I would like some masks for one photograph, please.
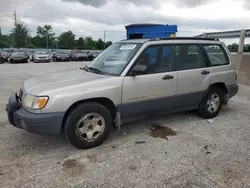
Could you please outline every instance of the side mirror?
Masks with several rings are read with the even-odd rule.
[[[134,67],[133,68],[131,72],[131,75],[134,76],[142,74],[146,74],[147,72],[147,66],[145,65],[137,65]]]

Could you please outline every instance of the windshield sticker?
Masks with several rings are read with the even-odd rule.
[[[134,49],[137,45],[124,45],[120,47],[120,50],[130,50]]]

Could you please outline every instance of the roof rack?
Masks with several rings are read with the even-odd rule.
[[[215,41],[219,41],[219,39],[209,38],[194,37],[176,37],[170,38],[171,37],[167,38],[153,38],[148,41],[166,40],[202,40]]]

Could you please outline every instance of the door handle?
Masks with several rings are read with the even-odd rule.
[[[164,80],[169,80],[174,78],[174,76],[170,75],[165,75],[165,76],[161,78]]]
[[[207,70],[204,70],[200,73],[204,75],[211,73]]]

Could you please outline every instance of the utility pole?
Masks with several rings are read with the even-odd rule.
[[[17,33],[16,35],[17,29],[17,23],[16,12],[14,9],[14,20],[15,30],[15,34],[14,32],[12,37],[13,43],[13,48],[15,44],[14,43],[14,38],[17,38]]]
[[[104,29],[104,51],[106,47],[106,41],[105,43],[106,39],[106,31]]]
[[[48,31],[46,29],[46,46],[48,52]]]
[[[14,20],[15,28],[17,25],[17,20],[16,15],[16,11],[14,9]]]

